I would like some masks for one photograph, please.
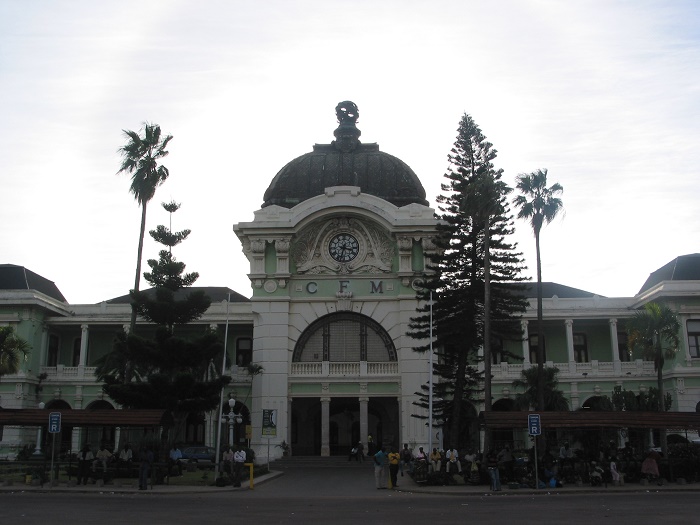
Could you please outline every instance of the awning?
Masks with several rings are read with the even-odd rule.
[[[106,410],[44,409],[0,409],[0,425],[31,426],[48,426],[49,414],[56,412],[61,413],[61,426],[66,427],[84,427],[97,426],[120,427],[169,427],[173,425],[172,415],[166,410],[140,410],[136,409]]]
[[[676,429],[700,429],[700,413],[692,412],[652,412],[630,411],[605,411],[582,410],[578,411],[554,412],[499,411],[481,412],[480,419],[482,426],[491,429],[499,428],[520,429],[527,430],[528,414],[539,414],[542,428],[629,428]]]

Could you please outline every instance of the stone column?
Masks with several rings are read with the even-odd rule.
[[[326,457],[330,456],[329,429],[329,419],[330,397],[325,397],[321,399],[322,418],[321,439],[321,456]]]
[[[293,450],[291,448],[292,444],[293,414],[292,408],[293,406],[293,398],[289,397],[287,405],[287,437],[286,442],[290,448],[288,453],[290,456],[293,454]]]
[[[366,453],[368,449],[368,444],[366,441],[368,434],[368,407],[369,397],[359,397],[360,409],[360,440],[363,444],[365,448]]]
[[[79,365],[85,366],[86,364],[88,345],[88,333],[89,329],[87,324],[83,324],[81,327],[80,355],[79,360]]]
[[[523,356],[524,360],[523,362],[524,368],[528,368],[531,363],[530,358],[529,343],[528,320],[521,320],[521,325],[523,337],[522,346]]]
[[[612,317],[609,321],[611,348],[613,360],[614,373],[617,375],[621,374],[621,363],[619,353],[619,345],[617,329],[617,319]]]
[[[48,328],[44,323],[42,326],[42,334],[41,343],[40,360],[39,367],[40,367],[47,366],[48,344],[49,337]]]
[[[574,353],[573,330],[573,319],[565,319],[566,336],[567,348],[569,368],[569,372],[573,374],[576,372],[576,362]]]

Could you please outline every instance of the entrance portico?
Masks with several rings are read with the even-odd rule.
[[[351,448],[361,441],[367,453],[367,436],[371,434],[376,445],[398,446],[400,423],[399,403],[396,397],[355,397],[340,396],[336,397],[299,397],[292,400],[292,410],[290,438],[294,455],[347,455]]]

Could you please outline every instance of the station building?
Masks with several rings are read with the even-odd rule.
[[[361,143],[355,105],[343,102],[336,108],[339,124],[331,144],[316,144],[311,151],[287,163],[273,179],[251,221],[234,224],[234,233],[250,263],[251,298],[224,287],[204,289],[213,301],[205,316],[185,327],[192,335],[211,329],[226,337],[233,381],[227,390],[236,398],[235,443],[249,442],[260,458],[281,456],[283,440],[295,455],[341,455],[371,434],[375,443],[418,446],[441,442],[439,428],[429,437],[422,409],[416,406],[419,391],[429,380],[429,356],[413,351],[416,341],[407,336],[410,319],[417,314],[416,288],[426,272],[426,259],[433,250],[436,220],[418,177],[405,162],[380,150],[378,145]],[[560,384],[573,410],[592,406],[597,398],[619,388],[641,392],[657,384],[654,363],[628,350],[625,322],[648,301],[665,302],[677,311],[682,322],[681,347],[675,359],[667,360],[663,373],[665,389],[673,395],[673,411],[696,412],[700,401],[700,254],[682,255],[652,273],[635,297],[611,298],[553,283],[544,283],[544,342],[547,365],[558,367]],[[41,401],[47,410],[121,409],[102,392],[94,374],[96,361],[110,351],[116,334],[128,327],[131,310],[128,295],[90,305],[68,304],[55,283],[21,266],[0,264],[0,325],[10,325],[32,348],[19,373],[0,377],[0,408],[36,408]],[[527,288],[531,304],[522,318],[523,342],[507,343],[506,349],[522,358],[508,361],[494,355],[492,390],[494,410],[511,410],[516,393],[511,383],[533,364],[537,344],[535,286]],[[228,437],[228,406],[221,413],[191,414],[181,440],[188,443],[214,445],[220,424]],[[82,444],[119,443],[120,428],[68,428],[61,434],[65,447],[77,451]],[[0,456],[15,456],[21,447],[47,437],[35,428],[6,425],[0,429]],[[275,411],[274,431],[263,431],[263,411]],[[473,442],[479,442],[477,416],[483,406],[473,404]],[[250,376],[249,363],[261,364],[264,372]],[[154,328],[142,320],[136,327],[144,335]]]

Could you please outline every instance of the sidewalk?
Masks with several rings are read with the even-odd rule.
[[[426,494],[456,496],[509,496],[601,494],[611,494],[665,492],[682,492],[695,493],[700,492],[700,483],[681,484],[673,483],[666,483],[661,486],[655,485],[642,485],[638,483],[629,483],[622,486],[595,487],[585,486],[566,486],[562,488],[548,488],[536,490],[529,488],[510,489],[505,483],[500,492],[492,492],[488,485],[469,485],[463,484],[447,486],[434,486],[416,483],[410,476],[398,477],[398,487],[394,490],[404,493]],[[0,486],[0,494],[29,492],[46,493],[118,494],[165,495],[198,494],[219,494],[249,491],[249,482],[245,480],[240,488],[190,485],[156,485],[144,491],[139,490],[136,482],[128,485],[105,485],[99,486],[95,484],[70,486],[65,482],[59,482],[58,486],[50,487],[48,483],[42,486],[36,485],[15,484],[7,486]],[[282,471],[273,471],[254,479],[254,488],[284,475]]]
[[[579,487],[572,485],[568,485],[561,488],[547,488],[541,489],[525,488],[509,489],[506,483],[502,485],[502,490],[498,492],[491,491],[489,485],[470,485],[464,484],[445,486],[433,486],[422,483],[416,483],[410,476],[398,477],[398,486],[395,490],[403,492],[461,496],[531,495],[548,495],[555,494],[568,495],[583,494],[609,494],[659,492],[700,492],[700,483],[680,484],[667,482],[660,486],[655,484],[645,485],[638,483],[630,483],[620,486],[606,486],[593,487],[586,485]]]
[[[154,485],[146,490],[139,490],[137,481],[128,484],[114,485],[110,484],[102,485],[93,484],[68,486],[68,483],[59,481],[58,485],[53,487],[46,483],[42,486],[36,485],[15,484],[11,485],[0,485],[0,494],[26,492],[36,492],[100,494],[126,494],[161,495],[170,494],[174,495],[185,494],[208,494],[237,492],[250,490],[250,480],[242,481],[240,489],[231,486],[219,487],[207,485],[170,485],[164,484]],[[260,485],[284,474],[274,471],[253,479],[253,490]]]

